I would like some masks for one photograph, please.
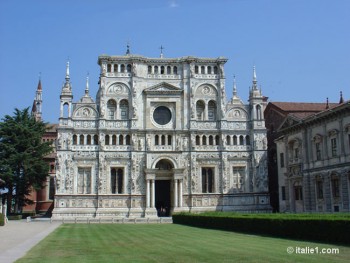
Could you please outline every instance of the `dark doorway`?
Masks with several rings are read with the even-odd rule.
[[[170,208],[171,204],[170,197],[170,180],[156,180],[155,183],[155,203],[157,211],[157,215],[160,217],[166,217],[170,216]]]

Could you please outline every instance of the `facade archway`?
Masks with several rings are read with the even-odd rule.
[[[183,171],[185,169],[178,169],[176,162],[169,157],[160,157],[154,161],[151,169],[145,169],[146,179],[146,208],[145,215],[155,214],[160,217],[169,216],[175,211],[182,207]]]

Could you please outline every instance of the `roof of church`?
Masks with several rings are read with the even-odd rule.
[[[292,115],[300,119],[302,119],[319,112],[323,111],[327,109],[327,103],[315,103],[295,102],[270,102],[269,104],[273,105],[278,108],[282,111],[287,115]],[[331,108],[335,107],[339,105],[339,103],[328,103],[329,108]]]

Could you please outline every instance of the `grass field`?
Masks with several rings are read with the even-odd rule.
[[[267,237],[242,234],[217,230],[203,229],[173,224],[69,224],[63,224],[51,234],[32,249],[25,256],[16,262],[51,262],[70,262],[74,263],[93,262],[188,262],[292,262],[349,262],[350,256],[350,247],[339,246]],[[319,254],[305,254],[287,253],[288,246],[294,249],[301,248],[318,249]],[[339,254],[320,254],[322,248],[339,248]]]

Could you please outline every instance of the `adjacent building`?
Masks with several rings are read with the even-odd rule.
[[[53,208],[54,201],[55,187],[55,174],[56,152],[55,147],[57,136],[57,124],[48,124],[47,129],[42,138],[43,142],[52,142],[53,148],[53,152],[45,156],[44,158],[48,165],[49,166],[48,175],[45,182],[43,182],[43,188],[36,191],[32,190],[28,198],[34,202],[29,205],[25,205],[22,209],[23,213],[27,212],[34,213],[42,215],[51,216],[51,212]],[[41,80],[39,80],[34,101],[33,100],[32,112],[31,112],[37,121],[42,121],[42,87]]]
[[[100,69],[99,88],[95,100],[89,95],[89,81],[87,77],[85,93],[79,101],[74,102],[68,61],[65,80],[60,97],[60,117],[58,125],[55,204],[52,218],[79,217],[139,217],[168,216],[177,211],[187,211],[196,212],[212,210],[227,211],[270,211],[268,188],[267,161],[266,155],[267,147],[265,123],[263,113],[266,106],[266,100],[258,86],[254,67],[252,85],[249,94],[249,103],[245,104],[238,97],[235,83],[231,100],[226,98],[224,66],[227,60],[223,57],[215,58],[186,57],[174,58],[150,58],[132,54],[128,51],[126,55],[118,56],[101,55],[97,58]]]
[[[291,114],[286,117],[279,128],[278,133],[280,137],[275,140],[276,144],[276,159],[278,167],[279,203],[280,212],[350,212],[350,101],[343,102],[342,97],[340,103],[336,105],[327,103],[325,108],[317,113],[298,116]]]

